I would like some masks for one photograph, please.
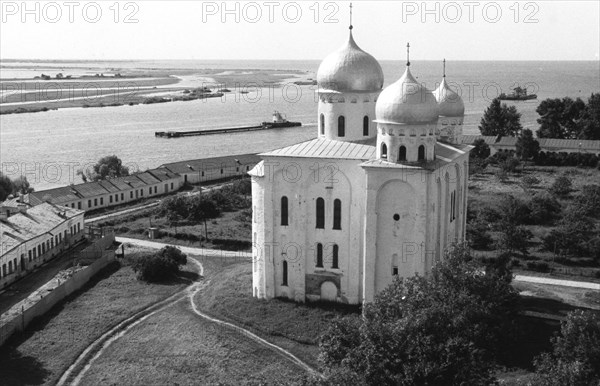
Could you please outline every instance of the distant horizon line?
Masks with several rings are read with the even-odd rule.
[[[4,61],[9,62],[27,61],[36,62],[120,62],[168,61],[295,61],[299,62],[304,61],[321,61],[325,58],[313,59],[229,59],[158,59],[154,58],[140,59],[52,59],[10,58],[0,58],[0,62]],[[451,62],[489,62],[493,61],[498,62],[598,62],[600,65],[600,59],[512,59],[460,59],[454,60],[450,59]],[[440,62],[444,59],[411,59],[411,61],[430,62]],[[405,59],[377,59],[378,61],[399,62],[405,61]]]

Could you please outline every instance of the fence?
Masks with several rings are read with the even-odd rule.
[[[29,324],[37,317],[41,316],[50,310],[54,305],[86,284],[89,280],[92,277],[111,262],[114,261],[115,253],[113,249],[109,248],[114,242],[114,233],[97,241],[83,251],[83,255],[88,257],[97,256],[94,262],[88,266],[73,273],[66,280],[59,278],[55,278],[32,294],[25,300],[3,315],[0,319],[0,347],[15,331],[24,331]]]

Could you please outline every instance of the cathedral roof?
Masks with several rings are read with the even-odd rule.
[[[367,160],[375,157],[376,150],[374,143],[375,138],[368,141],[374,144],[340,141],[318,138],[312,140],[260,154],[260,156],[291,157],[314,158],[339,159],[346,159]]]
[[[439,114],[437,102],[432,92],[418,82],[411,73],[409,65],[402,77],[397,81],[384,89],[380,95],[376,107],[377,123],[406,124],[427,123],[437,121]]]
[[[318,69],[317,78],[319,89],[325,91],[350,92],[372,92],[381,90],[384,82],[384,78],[382,69],[378,61],[371,55],[361,49],[356,43],[350,30],[348,41],[342,47],[325,58]]]
[[[465,107],[462,98],[454,91],[450,88],[446,81],[446,78],[444,77],[440,85],[434,92],[439,108],[439,115],[446,117],[457,117],[464,116]]]

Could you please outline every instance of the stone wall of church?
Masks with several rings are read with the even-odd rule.
[[[273,274],[268,276],[258,263],[252,280],[256,284],[263,282],[274,290],[272,295],[258,296],[267,298],[281,296],[303,302],[308,295],[315,296],[314,279],[307,283],[307,278],[318,276],[324,277],[333,275],[338,278],[330,281],[339,288],[338,302],[359,303],[361,295],[361,239],[364,211],[364,172],[358,165],[360,160],[332,160],[271,157],[264,160],[265,169],[264,184],[256,183],[252,186],[269,190],[270,201],[264,193],[264,205],[272,208],[263,220],[255,225],[257,229],[252,231],[258,235],[265,234],[264,240],[259,235],[256,239],[258,249],[271,250]],[[316,227],[317,201],[320,197],[324,202],[324,228]],[[334,200],[341,200],[341,229],[334,229]],[[282,197],[287,197],[287,225],[282,225]],[[322,266],[317,266],[317,244],[323,245]],[[337,268],[333,266],[333,252],[336,245],[338,253]],[[253,199],[259,206],[261,201],[260,194],[253,191]],[[287,282],[284,272],[287,266]],[[264,232],[260,227],[268,228]]]

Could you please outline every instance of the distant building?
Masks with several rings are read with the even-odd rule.
[[[43,203],[31,208],[24,204],[19,204],[19,211],[8,216],[5,211],[0,211],[0,238],[1,244],[0,267],[0,289],[25,275],[34,268],[53,258],[79,241],[84,238],[84,212],[80,210],[59,206],[48,203]]]
[[[61,205],[76,209],[88,211],[115,206],[145,198],[158,196],[178,191],[182,185],[181,178],[178,174],[159,168],[124,177],[114,178],[93,182],[84,183],[30,193],[23,197],[23,201],[32,206],[38,205],[44,202],[50,202],[56,205]],[[4,204],[10,204],[14,199]]]
[[[462,137],[464,104],[445,82],[433,93],[413,77],[409,61],[402,77],[383,90],[384,79],[381,67],[375,58],[358,47],[350,30],[349,41],[322,61],[318,71],[318,137],[313,140],[260,154],[263,160],[251,171],[253,208],[253,297],[268,299],[282,297],[302,302],[306,300],[324,300],[355,304],[373,301],[375,295],[392,283],[395,276],[408,277],[428,274],[450,244],[465,238],[469,152],[473,148],[456,142]]]
[[[536,138],[540,146],[540,153],[570,153],[593,154],[600,157],[600,140],[557,139],[551,138]],[[483,139],[490,148],[491,155],[500,152],[512,152],[516,151],[516,147],[517,137],[488,136],[470,135],[464,135],[459,138],[459,143],[466,145],[472,145],[477,139]]]
[[[217,157],[176,162],[161,165],[160,168],[163,168],[173,173],[179,174],[182,178],[182,184],[196,184],[201,183],[239,176],[243,176],[262,160],[257,154],[244,154],[242,155]]]

